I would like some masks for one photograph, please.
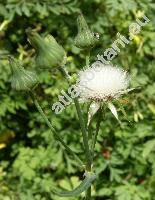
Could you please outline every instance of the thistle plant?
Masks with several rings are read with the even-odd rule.
[[[129,76],[125,70],[108,65],[100,64],[95,64],[91,65],[89,59],[91,49],[95,47],[99,39],[98,35],[94,34],[89,28],[82,14],[80,14],[77,20],[78,24],[78,33],[75,39],[75,45],[82,50],[86,52],[86,68],[79,72],[78,78],[76,86],[76,90],[79,95],[73,99],[77,113],[82,134],[85,158],[83,161],[65,142],[52,122],[50,122],[40,105],[37,99],[37,94],[35,94],[35,89],[38,84],[38,78],[36,73],[24,69],[19,62],[12,58],[9,59],[12,73],[11,85],[13,89],[27,92],[31,97],[38,111],[45,121],[55,138],[68,153],[68,156],[70,156],[77,161],[77,167],[80,167],[83,171],[85,178],[79,185],[79,186],[72,191],[62,191],[57,188],[51,188],[51,192],[59,196],[65,197],[76,196],[80,195],[83,192],[85,192],[85,200],[91,200],[91,186],[98,177],[99,172],[95,170],[93,161],[96,142],[98,133],[100,128],[100,124],[103,119],[103,109],[107,106],[118,120],[117,110],[113,103],[114,99],[116,101],[124,94],[130,91],[129,86]],[[51,70],[54,68],[61,69],[60,71],[64,76],[70,87],[72,83],[71,78],[66,71],[66,53],[62,46],[50,35],[43,37],[34,31],[29,29],[27,32],[29,42],[36,49],[36,68],[42,70]],[[98,118],[95,132],[90,137],[90,126],[95,114]],[[88,118],[87,123],[85,120],[83,111],[81,108],[81,101],[89,105],[89,109],[87,114]]]

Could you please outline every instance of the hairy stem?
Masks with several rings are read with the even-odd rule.
[[[79,164],[80,166],[80,168],[83,164],[81,160],[79,158],[67,145],[63,140],[60,135],[59,135],[55,129],[52,125],[51,123],[46,116],[43,111],[41,107],[34,94],[31,92],[30,94],[37,109],[45,121],[47,125],[53,133],[56,139],[59,141],[69,154],[71,154]]]

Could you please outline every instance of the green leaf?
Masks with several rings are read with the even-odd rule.
[[[22,10],[27,17],[31,16],[30,15],[30,11],[26,3],[23,3],[22,8]]]
[[[143,153],[142,154],[144,158],[148,157],[148,156],[151,152],[151,151],[155,150],[155,139],[151,140],[145,143],[145,148],[143,149]]]
[[[7,14],[8,14],[6,9],[4,5],[2,4],[0,4],[0,15],[5,17]]]

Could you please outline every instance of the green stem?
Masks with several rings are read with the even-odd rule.
[[[90,51],[89,49],[86,53],[86,67],[89,67],[90,57]],[[86,195],[85,199],[87,200],[91,200],[91,187],[86,191]],[[89,147],[88,145],[88,150],[90,154],[91,158],[91,159],[87,164],[88,169],[90,169],[91,171],[92,159],[91,150],[90,152]],[[87,143],[88,141],[88,136],[87,138]],[[89,146],[89,143],[88,144]]]
[[[97,138],[99,131],[101,121],[102,117],[102,109],[100,108],[99,110],[97,123],[96,128],[95,134],[93,136],[91,149],[92,155],[93,158],[94,156],[94,151],[97,140]]]
[[[74,98],[74,101],[76,109],[80,124],[82,135],[83,137],[83,141],[85,153],[86,159],[87,161],[86,170],[91,171],[91,167],[92,161],[91,152],[89,148],[88,137],[87,131],[84,120],[83,116],[79,102],[78,98]],[[65,76],[68,82],[69,85],[70,81],[70,78],[64,67],[62,67],[61,70],[62,72]]]
[[[65,67],[66,66],[60,66],[60,70],[62,73],[63,74],[64,74],[67,79],[68,83],[69,83],[69,82],[71,78],[71,77]]]
[[[88,130],[88,140],[90,141],[92,138],[93,133],[91,125],[92,123],[92,122],[91,120],[87,128]]]
[[[60,135],[59,135],[55,129],[52,125],[51,123],[46,116],[43,111],[40,105],[39,104],[39,103],[36,98],[34,94],[31,92],[30,94],[36,107],[41,115],[45,121],[47,125],[53,133],[56,139],[62,144],[68,153],[69,153],[76,159],[80,166],[80,168],[83,164],[81,160],[79,158],[67,145],[63,140]]]
[[[85,153],[87,163],[86,165],[86,169],[87,171],[91,171],[92,161],[92,157],[91,152],[89,148],[88,134],[87,131],[83,116],[79,102],[78,98],[74,98],[74,101],[76,109],[80,124],[82,134],[83,138],[83,141]],[[86,192],[86,200],[91,200],[91,186]],[[86,61],[86,65],[87,67],[89,66],[89,62],[90,52],[91,51],[87,52]],[[64,73],[66,78],[67,78],[68,83],[70,83],[70,79],[69,79],[68,75],[64,69],[63,72]]]
[[[87,191],[86,190],[86,195],[85,200],[91,200],[91,185]]]
[[[89,49],[86,53],[86,67],[89,67],[90,54],[90,53]]]
[[[86,169],[89,171],[91,171],[91,167],[92,161],[91,153],[89,147],[88,140],[88,136],[84,120],[80,106],[78,99],[79,98],[74,98],[74,101],[78,116],[79,120],[82,133],[83,138],[84,148],[86,156],[87,164]]]

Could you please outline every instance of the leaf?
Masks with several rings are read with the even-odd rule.
[[[142,88],[138,86],[136,87],[127,89],[120,92],[120,94],[127,94],[133,91],[140,91],[141,89]]]
[[[16,13],[20,16],[22,16],[22,11],[20,6],[18,4],[15,9]]]
[[[28,17],[30,16],[30,11],[26,3],[23,3],[22,8],[23,13]]]
[[[4,20],[0,25],[0,31],[2,31],[7,27],[10,22],[9,20]]]
[[[118,182],[122,181],[121,180],[121,176],[120,176],[123,172],[121,170],[114,168],[110,167],[110,181],[114,181],[114,180]]]
[[[144,158],[148,157],[148,156],[151,152],[151,151],[155,150],[155,139],[153,140],[151,140],[145,143],[145,148],[143,149],[143,153],[142,154]]]
[[[150,103],[149,105],[148,103],[148,107],[150,111],[154,114],[155,114],[155,105]]]
[[[90,187],[93,181],[96,179],[97,175],[94,173],[87,175],[83,181],[82,181],[80,185],[73,190],[71,191],[66,191],[68,190],[64,191],[66,190],[60,192],[55,190],[52,190],[52,192],[58,196],[62,197],[66,197],[77,196],[79,195]]]
[[[112,103],[108,103],[108,107],[117,120],[119,121],[119,120],[116,108]]]
[[[7,14],[7,10],[3,4],[0,4],[0,15],[5,17],[8,13]]]
[[[100,103],[96,102],[98,103],[94,102],[92,103],[91,104],[89,108],[88,115],[88,119],[87,126],[89,126],[89,124],[92,118],[96,113],[99,109],[100,107]]]

